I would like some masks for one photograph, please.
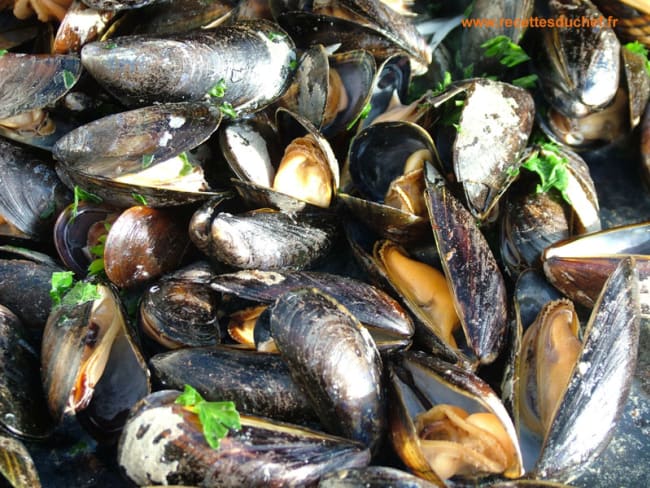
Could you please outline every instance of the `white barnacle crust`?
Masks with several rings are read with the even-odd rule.
[[[123,439],[118,461],[129,478],[139,486],[155,484],[167,484],[169,477],[177,471],[179,464],[179,460],[167,457],[166,446],[183,435],[181,427],[183,420],[181,416],[173,412],[171,408],[166,406],[142,411],[138,416],[126,424],[122,435]]]

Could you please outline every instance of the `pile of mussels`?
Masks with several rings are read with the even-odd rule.
[[[650,48],[650,13],[646,3],[578,0],[429,2],[232,0],[0,0],[0,427],[0,471],[11,486],[410,486],[647,487],[650,479],[650,121],[648,60],[623,45],[636,39]],[[196,413],[174,402],[185,385],[192,385],[209,401],[232,400],[241,415],[241,429],[230,431],[216,450],[208,446]],[[525,56],[523,64],[509,67],[485,51],[485,42],[507,35],[509,48]],[[82,285],[75,297],[50,295],[53,274],[71,270]],[[527,28],[506,19],[592,19],[578,28]],[[471,20],[497,19],[492,25],[467,27]]]

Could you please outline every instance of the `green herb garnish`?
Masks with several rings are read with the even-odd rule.
[[[136,193],[131,193],[131,195],[135,202],[139,204],[140,205],[146,206],[147,205],[147,201],[146,199],[143,195]]]
[[[113,42],[106,42],[106,43],[102,45],[103,49],[111,50],[116,48],[117,46],[117,44]]]
[[[219,98],[223,98],[225,94],[226,90],[226,85],[225,81],[222,77],[208,92],[208,95],[212,97]]]
[[[293,59],[289,62],[289,68],[293,71],[297,70],[298,64],[297,60]]]
[[[97,275],[104,272],[104,253],[107,234],[102,234],[97,240],[98,244],[89,248],[90,253],[95,259],[89,264],[88,269],[88,274],[92,276]],[[106,222],[104,224],[107,232],[109,231],[111,225]]]
[[[240,416],[236,409],[234,402],[230,401],[214,402],[209,402],[204,399],[196,389],[186,384],[184,387],[184,392],[176,398],[175,403],[181,405],[187,410],[198,415],[203,431],[204,437],[211,448],[218,449],[220,445],[220,440],[224,438],[227,434],[229,429],[236,430],[241,430]]]
[[[537,173],[541,181],[536,188],[537,193],[547,192],[554,188],[558,190],[566,202],[570,204],[571,202],[567,192],[569,180],[568,159],[560,154],[558,146],[554,143],[546,142],[540,144],[539,150],[522,164],[522,167],[532,172]]]
[[[145,154],[143,155],[142,156],[142,168],[145,169],[152,165],[154,159],[154,155],[152,154]]]
[[[180,171],[179,172],[179,176],[184,177],[182,176],[186,176],[189,174],[193,171],[194,167],[190,162],[188,157],[186,153],[182,151],[178,156],[181,160],[183,164]]]
[[[39,214],[39,219],[44,220],[48,219],[55,213],[56,209],[56,205],[54,201],[50,201],[45,209]]]
[[[433,95],[436,96],[444,92],[449,86],[452,82],[452,77],[450,72],[446,71],[444,75],[443,80],[437,84],[436,88],[433,91]]]
[[[274,32],[272,31],[268,33],[267,34],[268,39],[274,42],[282,40],[286,37],[284,34],[278,32]]]
[[[531,59],[522,48],[511,40],[508,36],[500,35],[485,41],[481,46],[481,48],[485,49],[485,55],[489,57],[497,57],[500,63],[510,68],[511,68]]]
[[[638,41],[633,41],[635,42],[628,43],[624,45],[625,48],[634,53],[640,55],[644,58],[646,72],[650,77],[650,62],[648,58],[648,51],[646,47]]]
[[[538,77],[536,74],[529,75],[514,79],[511,84],[527,89],[530,89],[535,87]]]
[[[63,70],[62,74],[65,88],[68,89],[72,88],[72,87],[75,83],[75,77],[73,73],[67,70]]]
[[[54,308],[61,306],[73,306],[93,300],[101,298],[97,285],[81,281],[74,283],[73,271],[66,271],[64,272],[53,272],[51,279],[51,284],[50,295]]]
[[[85,201],[93,203],[102,203],[102,198],[92,193],[88,192],[84,190],[75,184],[73,194],[74,192],[74,200],[72,206],[72,215],[71,220],[75,219],[78,213],[78,206],[80,201]]]
[[[237,114],[233,107],[230,103],[226,102],[223,103],[223,104],[219,106],[220,111],[225,115],[233,119],[237,118]]]
[[[372,109],[372,106],[370,102],[369,102],[364,105],[364,106],[358,115],[346,126],[346,130],[350,130],[356,125],[358,121],[366,119],[369,115]]]
[[[4,56],[8,51],[5,49],[0,49],[0,57]]]

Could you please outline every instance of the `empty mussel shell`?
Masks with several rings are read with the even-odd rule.
[[[222,439],[218,449],[212,449],[206,442],[196,415],[180,405],[173,403],[181,392],[170,390],[164,390],[149,395],[134,407],[127,421],[118,446],[118,463],[125,476],[138,485],[163,484],[176,484],[212,487],[265,487],[275,484],[286,486],[315,483],[324,473],[345,467],[360,467],[369,464],[369,452],[356,443],[286,423],[280,423],[259,417],[241,415],[241,430],[229,432],[228,436]]]

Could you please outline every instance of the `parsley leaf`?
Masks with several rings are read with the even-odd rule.
[[[98,244],[90,247],[89,250],[90,254],[96,258],[89,264],[88,269],[88,274],[92,276],[105,272],[104,263],[104,255],[105,245],[107,238],[107,234],[102,234],[97,240]],[[107,232],[110,230],[111,224],[105,222],[104,225]]]
[[[152,165],[154,159],[154,155],[152,154],[143,154],[142,157],[142,168],[145,169]]]
[[[75,184],[73,194],[74,192],[74,200],[72,204],[72,215],[71,220],[75,219],[78,213],[78,206],[80,201],[85,201],[93,203],[102,203],[102,198],[94,194],[87,191],[76,185]]]
[[[484,42],[481,46],[481,48],[485,49],[485,55],[489,57],[498,57],[500,63],[510,68],[512,68],[531,59],[522,48],[516,44],[508,37],[504,35],[499,35]]]
[[[183,164],[180,171],[179,172],[179,176],[184,177],[182,176],[186,176],[189,174],[193,171],[194,167],[190,162],[188,157],[186,153],[182,151],[178,156],[181,160]]]
[[[452,82],[452,77],[450,72],[449,71],[445,71],[444,77],[442,81],[439,83],[437,85],[433,92],[433,95],[436,96],[444,92],[449,86]]]
[[[64,272],[53,272],[51,279],[51,285],[50,294],[54,308],[61,306],[72,306],[101,298],[97,285],[81,281],[74,283],[73,271],[66,271]]]
[[[202,427],[203,433],[207,443],[214,449],[218,449],[220,445],[220,440],[224,438],[230,429],[235,430],[241,429],[240,417],[233,401],[211,402],[205,401],[198,391],[189,385],[184,385],[184,392],[176,398],[175,403],[181,405],[191,412],[197,414]]]
[[[146,206],[147,205],[147,201],[145,197],[143,195],[133,192],[135,193],[131,193],[131,195],[135,202],[139,204],[140,205]]]
[[[650,61],[648,58],[648,51],[646,47],[638,41],[633,41],[635,42],[628,43],[624,45],[625,48],[634,53],[640,55],[644,58],[645,64],[645,68],[648,75],[650,76]]]
[[[8,51],[5,49],[0,49],[0,57],[4,56]]]
[[[226,89],[226,85],[225,81],[222,77],[213,87],[212,86],[208,92],[208,95],[212,97],[219,98],[223,98],[225,95]]]
[[[538,77],[536,74],[532,74],[514,79],[511,84],[518,86],[522,88],[531,89],[535,87]]]
[[[63,70],[62,74],[65,88],[69,89],[73,87],[76,81],[75,77],[73,73],[67,70]]]
[[[273,42],[274,42],[283,40],[286,36],[281,33],[272,31],[267,33],[267,38]]]
[[[346,130],[351,130],[356,124],[359,120],[362,120],[367,118],[370,113],[372,109],[372,106],[370,102],[367,102],[357,116],[346,126]]]
[[[540,150],[522,164],[522,167],[532,172],[537,173],[541,181],[536,188],[537,193],[547,192],[554,188],[560,192],[565,201],[571,203],[569,196],[566,192],[568,188],[569,178],[569,173],[567,167],[568,163],[568,159],[560,154],[558,146],[549,142],[540,144]]]
[[[107,42],[101,46],[104,49],[111,50],[116,48],[117,46],[117,44],[113,42]]]
[[[223,103],[223,104],[219,106],[220,111],[225,115],[233,119],[237,118],[237,114],[233,107],[230,103],[226,102]]]

